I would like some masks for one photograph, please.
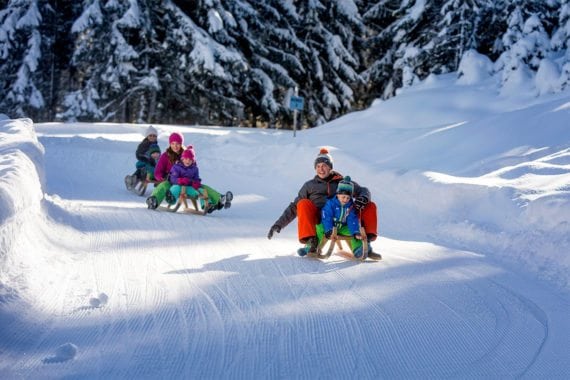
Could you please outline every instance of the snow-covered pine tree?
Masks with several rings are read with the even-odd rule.
[[[480,1],[478,0],[445,0],[440,12],[441,18],[438,24],[439,31],[436,38],[435,37],[433,52],[430,60],[431,72],[439,73],[451,71],[456,71],[464,52],[471,49],[477,49],[478,45],[477,35],[479,25],[481,21],[480,15],[482,11]]]
[[[41,91],[42,83],[42,77],[39,67],[42,56],[42,38],[40,30],[42,19],[40,12],[40,5],[38,0],[11,0],[4,9],[0,10],[0,87],[4,93],[0,98],[0,110],[14,117],[32,116],[44,107],[44,98]]]
[[[363,79],[359,73],[361,69],[362,43],[365,37],[366,29],[356,2],[352,0],[337,0],[326,3],[318,1],[300,1],[296,3],[300,23],[296,25],[297,35],[309,50],[302,55],[302,63],[306,70],[304,75],[299,82],[302,83],[301,92],[305,96],[307,104],[305,114],[310,125],[317,125],[335,118],[352,109],[356,106],[358,100],[354,90],[363,84]]]
[[[363,52],[364,70],[361,75],[366,84],[362,90],[360,96],[366,104],[377,98],[387,98],[394,94],[395,90],[392,79],[394,72],[393,68],[395,59],[395,49],[394,47],[395,29],[390,27],[397,20],[400,7],[401,0],[374,0],[365,2],[361,7],[364,22],[368,29]]]
[[[161,80],[163,99],[173,121],[194,121],[203,123],[232,124],[234,118],[240,115],[243,107],[233,94],[239,77],[233,74],[247,65],[240,53],[230,45],[226,47],[214,39],[210,33],[221,34],[221,29],[232,27],[231,15],[227,14],[218,2],[211,1],[199,2],[198,7],[180,7],[173,2],[167,1],[162,4],[161,29],[163,35],[161,47],[162,68],[164,75]],[[204,23],[200,26],[191,16]],[[207,16],[203,17],[202,11]]]
[[[553,8],[549,7],[549,2],[515,0],[512,5],[513,7],[508,18],[508,27],[502,38],[503,51],[495,64],[497,72],[501,72],[503,87],[506,88],[527,82],[538,68],[542,59],[550,55],[550,38],[544,24],[552,31]]]
[[[146,7],[147,1],[133,0],[125,1],[109,0],[103,4],[100,0],[85,1],[80,17],[73,23],[72,32],[75,37],[75,45],[71,62],[73,77],[72,88],[65,98],[65,110],[59,116],[64,119],[101,120],[143,122],[151,122],[155,117],[157,91],[160,89],[156,57],[160,54],[150,20],[152,9]]]
[[[561,74],[559,84],[561,91],[569,87],[570,87],[570,0],[560,0],[561,3],[558,12],[558,26],[553,35],[551,42],[552,50],[557,53],[559,62],[561,67]]]
[[[298,85],[293,76],[300,77],[304,70],[298,56],[300,52],[308,50],[295,34],[294,25],[298,17],[294,8],[291,4],[280,1],[271,0],[266,2],[248,1],[225,1],[230,12],[234,15],[236,22],[235,27],[230,32],[237,45],[247,62],[246,70],[242,70],[240,84],[238,89],[239,98],[243,102],[247,125],[256,126],[268,125],[282,127],[290,125],[288,105],[284,103],[285,93],[291,88]]]
[[[430,62],[438,31],[433,26],[439,24],[441,4],[436,1],[432,2],[416,1],[391,1],[383,0],[370,7],[365,14],[367,25],[374,25],[376,34],[372,35],[369,48],[372,60],[381,61],[381,65],[372,64],[365,74],[366,79],[380,87],[374,93],[381,93],[383,98],[392,96],[398,88],[409,86],[431,73]],[[386,12],[386,7],[391,12]]]
[[[101,120],[104,116],[104,111],[100,101],[99,91],[100,87],[100,63],[106,61],[104,51],[109,45],[108,33],[105,33],[104,18],[103,11],[99,0],[84,1],[78,17],[74,22],[71,29],[74,45],[70,59],[70,78],[69,89],[65,92],[62,106],[63,110],[56,116],[60,119],[71,121],[82,120]]]

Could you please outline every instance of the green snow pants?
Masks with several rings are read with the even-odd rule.
[[[323,238],[325,233],[324,228],[322,224],[318,224],[316,227],[316,231],[319,243],[320,244]],[[352,236],[352,235],[347,225],[343,225],[340,229],[337,229],[337,235],[348,236],[348,237]],[[350,240],[351,251],[352,250],[353,251],[357,248],[362,246],[362,241],[353,237]]]

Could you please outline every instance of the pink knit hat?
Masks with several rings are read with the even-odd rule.
[[[181,157],[182,159],[187,158],[192,159],[190,160],[195,161],[195,154],[194,150],[192,146],[190,146],[182,153]]]
[[[181,134],[174,132],[176,133],[172,133],[169,138],[169,144],[173,143],[174,142],[178,142],[179,144],[183,144],[183,137]]]

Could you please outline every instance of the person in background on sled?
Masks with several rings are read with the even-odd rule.
[[[175,164],[170,171],[170,181],[171,185],[170,192],[175,199],[178,199],[181,193],[182,186],[186,186],[186,195],[193,198],[206,194],[208,198],[208,207],[207,212],[212,213],[213,211],[231,207],[231,202],[233,198],[233,194],[229,191],[224,195],[207,185],[203,184],[199,175],[199,171],[196,160],[196,155],[192,146],[188,146],[181,156],[181,161]],[[203,200],[201,205],[204,206]]]
[[[144,181],[147,176],[148,170],[146,170],[146,165],[151,163],[150,153],[149,151],[152,145],[158,146],[157,139],[158,131],[151,125],[145,130],[145,137],[138,146],[135,153],[137,159],[136,170],[132,175],[127,175],[125,178],[125,182],[127,189],[131,190],[136,186],[138,182]]]
[[[337,228],[337,235],[348,236],[352,236],[350,243],[352,252],[356,258],[361,258],[363,253],[362,242],[362,237],[360,233],[360,222],[352,199],[354,188],[350,177],[347,176],[337,184],[336,197],[329,199],[321,211],[321,224],[316,226],[317,237],[320,243],[325,236],[328,240],[331,238],[334,226]],[[298,250],[299,256],[305,256],[308,252],[307,247],[303,247]]]
[[[270,229],[267,236],[270,240],[275,233],[279,232],[296,218],[298,218],[298,238],[300,243],[304,244],[308,252],[312,253],[316,252],[318,245],[318,239],[316,235],[316,226],[320,223],[322,207],[326,204],[327,200],[335,195],[338,184],[343,178],[341,174],[333,170],[333,159],[326,148],[322,148],[314,161],[314,166],[316,173],[314,178],[304,183],[299,191],[297,196],[287,207]],[[374,241],[377,237],[377,208],[375,203],[370,201],[371,195],[368,189],[352,182],[353,186],[354,206],[359,213],[360,221],[366,232],[368,242]],[[369,246],[369,257],[374,258],[381,255],[371,252],[373,247]]]
[[[169,147],[161,155],[156,165],[154,172],[154,178],[159,184],[154,188],[152,194],[145,200],[149,209],[156,209],[169,193],[169,195],[167,202],[171,204],[176,203],[176,199],[171,195],[169,191],[171,184],[168,180],[169,173],[173,165],[179,161],[183,150],[183,137],[181,134],[174,132],[169,137]]]

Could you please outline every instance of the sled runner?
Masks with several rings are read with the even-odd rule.
[[[133,175],[127,175],[125,178],[125,183],[128,190],[140,196],[144,196],[146,192],[147,188],[150,183],[155,184],[158,182],[147,179],[143,181],[139,180]]]
[[[173,205],[163,206],[158,207],[158,209],[170,212],[177,212],[183,206],[182,212],[191,214],[200,215],[206,215],[209,207],[209,201],[207,191],[203,188],[203,193],[196,197],[189,197],[186,193],[186,186],[181,186],[181,191],[177,203]],[[198,200],[203,200],[203,207],[201,210],[198,204]],[[188,203],[188,199],[190,199],[193,208],[189,207]]]
[[[157,182],[156,181],[152,181],[147,179],[147,180],[144,181],[140,181],[136,187],[131,190],[134,192],[138,195],[140,196],[144,196],[146,192],[147,188],[149,184],[155,184],[156,186]]]
[[[330,239],[324,237],[319,245],[315,254],[311,256],[321,259],[328,259],[332,254],[336,246],[339,250],[338,254],[344,257],[355,260],[362,261],[366,260],[369,256],[369,249],[368,242],[366,238],[366,233],[363,227],[360,227],[360,233],[363,237],[362,244],[362,257],[357,258],[351,253],[350,244],[351,236],[338,235],[336,226],[333,229]],[[374,260],[378,260],[382,257],[377,254],[374,254],[369,257]],[[348,245],[348,253],[343,248],[343,240],[345,245]]]

